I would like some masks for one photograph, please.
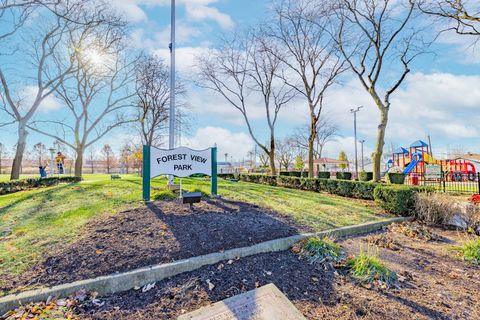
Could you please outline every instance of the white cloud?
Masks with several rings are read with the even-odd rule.
[[[480,119],[478,112],[478,101],[480,101],[480,76],[472,76],[456,75],[445,73],[437,73],[431,74],[415,73],[408,77],[403,87],[393,94],[386,137],[386,141],[405,146],[418,139],[425,139],[429,134],[438,146],[453,143],[465,144],[479,138],[480,133],[476,125]],[[329,93],[327,107],[343,131],[353,136],[353,117],[349,110],[356,106],[363,105],[364,107],[357,115],[358,139],[366,139],[368,144],[373,147],[376,139],[377,126],[379,121],[379,111],[373,103],[372,99],[358,83],[358,79],[353,79],[341,88],[337,88]]]
[[[197,47],[176,47],[176,67],[177,71],[183,74],[187,79],[191,79],[192,75],[196,72],[195,66],[196,62],[196,56],[206,54],[212,49],[202,46]],[[153,53],[164,59],[169,62],[170,56],[170,52],[168,48],[158,49],[153,51]]]
[[[209,126],[207,127],[199,128],[193,136],[182,138],[182,145],[195,149],[204,149],[213,146],[216,142],[218,149],[218,158],[223,159],[223,154],[228,153],[229,157],[232,156],[234,160],[239,160],[246,156],[247,154],[254,146],[253,142],[247,134],[242,132],[238,133],[234,133],[227,129],[218,127]]]
[[[35,100],[37,94],[37,90],[38,90],[36,86],[27,86],[22,89],[20,94],[22,99],[21,106],[22,111],[28,111],[31,107]],[[44,98],[39,107],[38,110],[40,112],[46,113],[58,110],[63,106],[52,93],[48,97]]]
[[[228,15],[220,11],[216,8],[211,6],[219,0],[181,0],[177,2],[177,6],[183,5],[185,8],[187,18],[193,21],[215,21],[222,29],[231,29],[234,25],[232,18]],[[148,20],[148,16],[143,7],[170,6],[171,2],[170,0],[110,0],[114,8],[115,8],[127,18],[130,22],[139,22]]]
[[[192,3],[186,4],[186,10],[187,18],[196,21],[212,20],[218,23],[219,26],[224,29],[231,29],[234,27],[234,23],[231,17],[228,15],[219,11],[217,8],[211,7],[204,5],[197,5]]]

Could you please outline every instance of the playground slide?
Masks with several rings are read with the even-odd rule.
[[[389,171],[393,166],[393,162],[391,158],[390,160],[387,160],[389,161],[385,164],[386,170],[385,172],[389,172]]]
[[[412,160],[408,166],[404,169],[404,173],[407,174],[409,174],[412,170],[418,163],[422,161],[422,154],[420,153],[414,153],[412,156]]]

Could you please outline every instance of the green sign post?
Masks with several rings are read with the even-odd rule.
[[[163,174],[167,175],[171,175],[179,177],[188,177],[194,174],[205,174],[211,177],[211,194],[216,196],[218,187],[217,182],[217,148],[215,147],[204,150],[194,150],[184,147],[180,147],[175,149],[165,150],[160,149],[146,145],[143,148],[143,200],[150,201],[150,180],[155,177]]]

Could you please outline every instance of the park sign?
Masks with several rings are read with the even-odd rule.
[[[216,157],[217,151],[216,147],[210,148],[203,150],[195,150],[185,147],[180,147],[173,149],[161,149],[145,145],[143,147],[143,197],[145,201],[150,201],[150,179],[154,178],[161,175],[171,175],[182,178],[188,177],[195,174],[203,174],[211,177],[211,193],[217,195],[217,164]]]
[[[427,180],[430,179],[440,179],[442,175],[442,168],[440,165],[436,164],[427,164],[429,165],[425,165],[425,177]]]

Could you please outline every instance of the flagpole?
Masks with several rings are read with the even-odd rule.
[[[171,33],[170,54],[170,58],[171,62],[170,67],[170,99],[169,122],[169,149],[175,149],[175,23],[176,15],[175,0],[171,0]],[[172,185],[174,177],[171,175],[169,178],[169,184]]]

